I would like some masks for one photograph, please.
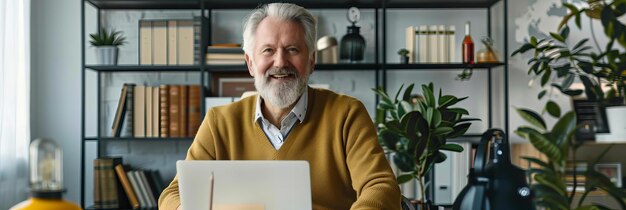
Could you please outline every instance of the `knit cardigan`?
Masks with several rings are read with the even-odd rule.
[[[362,103],[355,98],[320,89],[308,88],[309,96],[305,120],[295,125],[280,149],[276,150],[266,137],[259,122],[254,121],[255,108],[257,97],[248,97],[231,104],[210,109],[207,113],[192,144],[187,153],[186,160],[307,160],[310,166],[313,209],[401,209],[401,194],[395,178],[382,149],[378,143],[375,127]],[[179,205],[178,180],[176,176],[159,197],[159,210],[175,210]]]

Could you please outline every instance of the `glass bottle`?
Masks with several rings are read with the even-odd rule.
[[[465,27],[465,36],[462,45],[462,62],[468,64],[474,64],[474,44],[470,35],[470,22],[466,22]]]
[[[360,27],[356,26],[353,22],[352,26],[347,26],[347,34],[342,37],[340,45],[340,59],[349,61],[350,62],[360,61],[363,60],[365,48],[365,42],[364,38],[360,35],[359,31]]]

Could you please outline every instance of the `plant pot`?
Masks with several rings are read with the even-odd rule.
[[[400,56],[400,63],[403,64],[408,64],[409,58],[408,56]]]
[[[606,107],[606,112],[607,120],[610,132],[611,133],[605,134],[596,134],[596,142],[626,142],[626,118],[623,117],[626,116],[626,106],[612,106],[610,107]]]
[[[100,65],[117,65],[118,55],[118,47],[116,46],[97,46],[95,48],[97,63]]]

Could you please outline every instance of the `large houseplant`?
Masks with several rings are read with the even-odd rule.
[[[125,44],[125,38],[120,31],[111,30],[110,31],[103,27],[98,32],[94,34],[90,34],[91,39],[90,43],[95,47],[98,64],[105,65],[116,65],[118,56],[118,46]]]
[[[403,173],[397,177],[399,183],[404,183],[416,178],[419,185],[421,206],[426,207],[425,188],[425,177],[435,164],[442,162],[446,159],[446,155],[439,150],[444,150],[460,152],[464,149],[456,144],[448,144],[447,139],[458,137],[464,134],[472,124],[468,121],[478,120],[462,117],[469,114],[466,109],[451,107],[468,97],[460,98],[450,95],[442,95],[441,89],[437,98],[435,98],[434,87],[431,82],[429,85],[422,85],[423,100],[411,102],[411,95],[414,85],[409,85],[404,91],[402,97],[398,98],[403,89],[402,85],[393,99],[381,88],[373,89],[381,98],[377,111],[376,121],[378,125],[379,141],[386,149],[394,154],[392,160]]]
[[[546,125],[545,121],[541,115],[531,110],[520,108],[516,111],[531,125],[520,126],[515,132],[529,141],[536,149],[547,157],[546,161],[530,157],[523,157],[527,160],[538,165],[538,167],[531,168],[527,171],[533,180],[531,187],[535,194],[535,203],[539,206],[543,207],[548,210],[561,210],[573,208],[577,210],[600,209],[610,209],[599,204],[589,205],[582,205],[584,200],[591,191],[596,190],[602,190],[606,192],[615,199],[622,209],[626,209],[626,205],[624,201],[626,197],[626,192],[618,188],[605,176],[592,168],[610,147],[593,162],[588,167],[584,173],[578,174],[575,172],[569,174],[566,170],[566,165],[568,161],[576,162],[576,151],[579,145],[573,140],[573,134],[577,128],[576,121],[576,116],[574,112],[568,112],[563,115],[549,115],[556,118],[557,122],[550,128]],[[575,195],[575,191],[567,192],[566,175],[573,176],[574,184],[573,189],[577,189],[576,176],[585,176],[584,191],[580,196],[579,202],[573,205]]]
[[[561,22],[558,33],[550,33],[550,38],[542,39],[532,36],[529,41],[513,52],[512,56],[534,50],[533,57],[528,61],[529,67],[528,74],[541,79],[540,85],[544,88],[538,95],[541,100],[551,88],[555,88],[565,95],[574,96],[585,94],[589,100],[597,101],[600,106],[615,105],[625,105],[624,99],[626,68],[626,54],[615,47],[616,43],[626,48],[626,27],[617,19],[626,12],[626,0],[617,0],[610,2],[598,0],[589,0],[587,7],[579,8],[567,3],[563,4],[570,12]],[[577,124],[576,115],[573,111],[561,115],[561,108],[554,102],[549,99],[545,106],[548,115],[557,119],[553,127],[549,128],[541,115],[534,111],[521,108],[516,112],[531,125],[520,126],[515,132],[527,140],[539,151],[547,157],[546,161],[534,158],[526,157],[527,160],[538,165],[528,171],[534,181],[531,187],[535,193],[535,200],[538,205],[548,209],[609,209],[598,204],[583,206],[582,204],[589,192],[597,189],[605,191],[616,200],[622,209],[626,209],[625,199],[626,195],[623,190],[619,189],[603,175],[593,170],[593,164],[602,157],[604,153],[588,166],[585,172],[581,174],[568,174],[566,167],[567,161],[576,161],[576,151],[581,144],[574,140],[574,132],[582,126]],[[586,15],[593,19],[601,19],[608,42],[604,49],[598,46],[597,52],[590,52],[593,48],[585,45],[590,39],[583,39],[570,48],[567,43],[570,31],[567,23],[573,19],[580,29],[582,15]],[[565,175],[574,175],[574,190],[577,184],[575,176],[585,176],[584,190],[578,203],[574,203],[575,191],[568,192]],[[576,79],[582,82],[585,90],[573,89],[572,85]],[[602,90],[603,85],[611,90],[607,94]],[[596,36],[591,37],[596,42]],[[551,85],[547,86],[551,80]]]
[[[580,8],[568,3],[562,5],[570,10],[559,25],[559,33],[550,33],[550,38],[540,39],[532,35],[529,41],[513,52],[513,55],[530,51],[534,51],[533,57],[528,60],[529,67],[528,74],[534,77],[540,78],[540,86],[545,89],[539,93],[538,98],[542,99],[551,88],[557,88],[561,93],[571,96],[575,96],[585,94],[588,100],[597,101],[600,107],[614,106],[611,111],[618,109],[626,109],[626,60],[626,26],[618,19],[626,13],[626,0],[615,0],[610,2],[603,0],[588,0],[584,7]],[[590,18],[590,24],[594,24],[594,19],[599,19],[603,27],[605,38],[608,42],[603,48],[598,45],[597,38],[593,32],[590,37],[594,41],[596,48],[587,45],[589,38],[584,38],[572,46],[568,45],[570,29],[567,24],[573,20],[577,27],[581,29],[581,18],[584,14]],[[577,78],[584,85],[584,89],[575,89],[571,86]],[[617,114],[607,114],[610,118]],[[610,90],[605,93],[602,88]],[[553,81],[549,87],[548,85],[551,80]],[[551,101],[550,106],[554,107]]]

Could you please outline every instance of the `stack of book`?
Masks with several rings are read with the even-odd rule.
[[[409,63],[449,63],[455,61],[456,44],[455,35],[455,26],[451,25],[450,26],[440,25],[422,25],[418,26],[410,26],[406,28],[406,48],[409,52]]]
[[[198,58],[200,57],[202,47],[207,46],[206,42],[201,44],[203,34],[208,37],[208,31],[203,33],[201,26],[203,24],[207,25],[209,21],[205,18],[196,17],[192,20],[140,20],[139,25],[139,63],[142,65],[186,65],[199,64]]]
[[[244,52],[241,47],[235,44],[227,45],[213,45],[208,47],[206,57],[206,63],[210,65],[241,65],[245,64],[245,59]]]
[[[155,170],[130,170],[122,164],[122,158],[116,157],[103,157],[94,160],[94,209],[125,209],[156,208],[159,195],[166,186],[159,172]]]
[[[201,85],[170,85],[150,86],[131,84],[125,84],[122,88],[116,114],[112,126],[112,137],[191,137],[195,136],[200,125],[201,109]]]

